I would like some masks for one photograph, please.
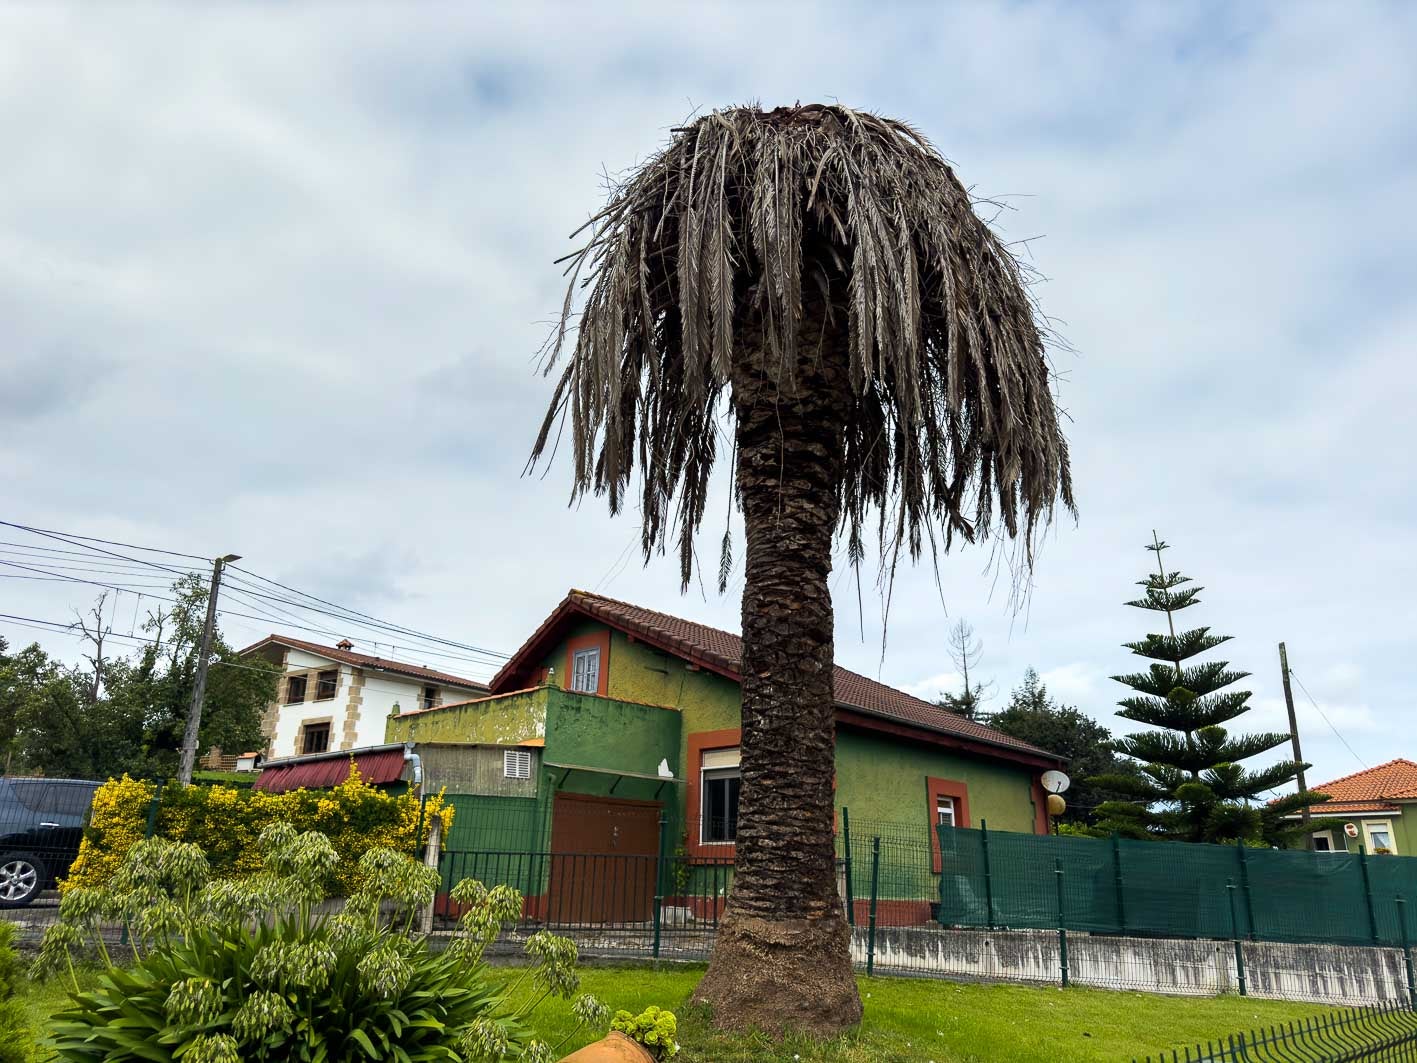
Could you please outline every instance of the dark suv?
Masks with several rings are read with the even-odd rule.
[[[29,904],[68,870],[77,854],[94,793],[102,783],[84,780],[0,776],[0,908],[13,908]]]

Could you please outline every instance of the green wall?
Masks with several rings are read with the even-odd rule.
[[[385,742],[451,742],[511,745],[546,736],[548,689],[539,689],[443,708],[390,716],[386,724]]]
[[[1392,827],[1393,837],[1398,855],[1417,857],[1417,803],[1406,803],[1399,806],[1403,811],[1391,813],[1386,816]],[[1345,816],[1341,813],[1333,816],[1340,823],[1330,831],[1335,843],[1345,843],[1349,852],[1357,854],[1360,844],[1366,844],[1366,832],[1361,829],[1364,822],[1371,823],[1383,817],[1361,816]],[[1360,825],[1359,838],[1348,839],[1341,828],[1346,821]],[[1290,848],[1302,849],[1307,847],[1301,837],[1288,844]]]
[[[662,760],[667,760],[678,777],[681,714],[670,709],[594,696],[556,690],[550,692],[545,734],[546,740],[545,759],[553,764],[565,764],[655,776]]]
[[[836,805],[849,809],[853,830],[859,831],[873,823],[930,827],[934,812],[927,807],[926,777],[934,777],[963,783],[968,787],[971,827],[978,827],[981,818],[987,818],[989,829],[1033,834],[1035,813],[1032,791],[1035,770],[890,738],[843,727],[837,733],[837,774]]]

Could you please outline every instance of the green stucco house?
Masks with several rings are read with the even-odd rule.
[[[1329,796],[1330,800],[1309,809],[1312,818],[1329,821],[1344,820],[1340,828],[1313,831],[1311,846],[1315,851],[1340,853],[1364,851],[1380,855],[1417,855],[1417,763],[1405,758],[1399,758],[1311,788]],[[1287,818],[1294,820],[1300,818],[1298,813]],[[1305,847],[1301,840],[1296,846]]]
[[[740,638],[729,632],[574,589],[491,680],[489,697],[390,716],[384,741],[411,744],[421,757],[427,789],[445,789],[459,808],[445,846],[452,861],[460,853],[576,852],[654,856],[660,841],[683,862],[702,868],[731,866],[736,831],[740,726]],[[836,804],[857,837],[874,831],[923,843],[939,822],[1016,832],[1047,833],[1047,815],[1039,775],[1061,765],[1057,756],[838,666],[836,670]],[[935,888],[922,880],[910,892],[928,898]],[[921,877],[939,872],[938,840],[932,861]]]

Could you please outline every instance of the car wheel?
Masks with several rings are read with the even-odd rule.
[[[42,861],[33,855],[21,853],[7,853],[0,857],[0,908],[20,907],[30,903],[41,893],[46,877],[46,872]]]

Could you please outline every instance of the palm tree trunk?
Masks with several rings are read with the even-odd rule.
[[[849,390],[844,311],[830,319],[823,306],[808,303],[793,382],[777,385],[775,358],[758,343],[745,348],[740,334],[732,378],[738,453],[737,480],[747,533],[743,601],[741,790],[733,888],[706,974],[694,997],[711,1005],[718,1026],[831,1034],[859,1022],[862,1008],[850,964],[849,934],[836,884],[833,809],[834,752],[833,615],[829,584],[843,461],[842,427]]]

